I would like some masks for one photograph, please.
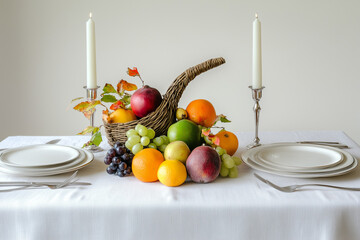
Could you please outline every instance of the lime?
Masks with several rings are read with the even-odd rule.
[[[185,119],[183,119],[171,125],[168,130],[167,135],[169,139],[170,142],[178,141],[182,141],[186,143],[191,150],[198,146],[200,146],[202,142],[201,139],[201,131],[197,124],[189,120]]]

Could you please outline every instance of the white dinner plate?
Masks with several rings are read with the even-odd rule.
[[[0,167],[2,167],[11,170],[24,173],[29,172],[31,173],[36,172],[43,172],[54,171],[69,168],[74,166],[78,164],[84,160],[86,156],[85,152],[81,150],[79,150],[80,156],[73,161],[63,164],[55,165],[40,167],[25,167],[27,168],[22,167],[18,167],[8,166],[0,162]]]
[[[78,149],[79,153],[80,152],[82,151],[85,155],[85,156],[84,160],[73,166],[61,169],[59,169],[44,171],[40,172],[40,171],[31,172],[27,171],[21,171],[24,169],[18,168],[18,170],[11,170],[5,167],[1,166],[0,167],[0,171],[6,173],[14,175],[23,176],[35,177],[40,176],[48,176],[60,174],[69,172],[77,170],[87,166],[93,161],[94,157],[94,155],[90,152],[86,150]]]
[[[257,153],[253,154],[250,155],[252,156],[248,156],[249,159],[258,164],[266,168],[276,171],[280,171],[292,173],[319,173],[333,171],[340,170],[348,167],[353,164],[355,158],[351,157],[347,157],[343,156],[343,161],[336,165],[328,168],[314,169],[291,169],[278,167],[271,165],[268,164],[257,157]]]
[[[15,148],[10,149],[6,150],[1,154],[0,159],[1,163],[9,166],[16,167],[40,167],[57,165],[66,163],[74,160],[79,157],[80,153],[77,149],[67,146],[58,145],[52,144],[42,144],[38,145],[33,145]]]
[[[295,144],[291,144],[268,145],[258,149],[257,156],[261,161],[265,162],[269,165],[276,167],[287,169],[298,170],[308,170],[328,168],[336,165],[343,161],[343,155],[339,152],[334,149],[311,145]]]
[[[345,174],[353,170],[357,167],[358,163],[357,159],[347,152],[340,149],[332,148],[334,147],[320,146],[340,152],[343,156],[344,160],[336,166],[323,169],[304,170],[297,170],[301,172],[292,172],[288,170],[276,168],[277,167],[267,165],[256,157],[257,152],[265,145],[259,147],[251,149],[247,151],[242,154],[242,158],[245,163],[252,168],[265,172],[287,177],[306,178],[331,177]],[[281,145],[279,144],[269,144],[272,145]]]

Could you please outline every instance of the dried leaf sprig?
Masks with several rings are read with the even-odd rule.
[[[120,108],[127,109],[131,109],[130,103],[131,95],[129,92],[134,91],[138,89],[136,85],[128,82],[122,79],[118,83],[115,90],[114,85],[107,83],[105,84],[100,95],[101,99],[100,100],[86,101],[81,102],[72,108],[82,113],[83,113],[86,118],[90,120],[90,116],[95,112],[97,106],[100,105],[104,107],[103,114],[103,118],[106,122],[109,118],[110,114],[109,110],[104,103],[112,103],[109,109],[114,111]],[[95,145],[98,146],[102,142],[102,138],[100,129],[102,125],[98,127],[88,126],[77,135],[83,135],[91,133],[92,135],[91,139],[86,143],[85,143],[83,147],[91,145]],[[132,77],[138,76],[144,87],[144,82],[141,77],[136,67],[132,69],[128,68],[127,74]],[[71,103],[82,99],[85,97],[79,97],[72,100]]]
[[[201,135],[207,144],[213,147],[219,146],[220,142],[220,139],[214,134],[211,131],[212,128],[219,128],[223,129],[219,131],[223,131],[226,129],[223,127],[219,127],[215,126],[218,121],[225,123],[231,122],[232,121],[228,120],[226,116],[222,114],[221,114],[219,115],[218,115],[213,125],[214,126],[208,127],[210,128],[203,127],[202,130]]]

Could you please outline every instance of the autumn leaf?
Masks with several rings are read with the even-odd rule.
[[[220,140],[218,136],[215,136],[211,139],[214,144],[218,146],[220,145]]]
[[[135,67],[132,69],[128,68],[128,72],[127,70],[128,75],[133,77],[138,76],[140,79],[142,83],[142,86],[144,86],[144,82],[141,77],[136,67]]]
[[[82,112],[87,119],[91,119],[90,118],[95,111],[95,108],[92,109],[87,111],[82,111]]]
[[[117,85],[117,90],[120,94],[121,93],[124,91],[132,91],[137,90],[137,86],[134,84],[128,82],[124,80],[121,80]]]
[[[75,102],[75,101],[85,98],[83,97],[79,97],[77,98],[76,98],[72,100],[71,99],[71,103]]]
[[[101,104],[100,100],[96,100],[98,101],[88,101],[82,102],[77,105],[72,109],[74,109],[78,111],[82,112],[87,119],[90,119],[90,117],[95,111],[95,107],[99,104]]]
[[[68,106],[67,106],[66,110],[70,109],[71,106],[73,102],[77,101],[84,98],[85,97],[77,97],[79,98],[72,99]]]
[[[99,146],[102,141],[101,131],[100,133],[100,131],[96,131],[98,132],[94,133],[89,141],[83,145],[83,148],[89,146],[94,145]]]
[[[99,129],[98,127],[97,127],[89,126],[82,131],[82,132],[76,134],[79,135],[84,135],[88,133],[95,133],[100,130]]]
[[[100,100],[95,100],[97,101],[88,101],[82,102],[76,105],[73,109],[74,109],[81,112],[88,111],[96,107],[96,105],[101,104]]]
[[[93,135],[90,141],[91,143],[97,146],[99,146],[102,141],[102,136],[100,131],[99,131],[94,134]]]
[[[124,108],[125,106],[123,102],[119,100],[119,101],[116,102],[110,106],[110,109],[115,111],[116,110],[120,108]]]
[[[204,129],[206,128],[202,129],[202,134],[205,136],[209,136],[211,132],[211,130],[209,129]]]
[[[215,135],[211,133],[211,129],[209,128],[206,128],[202,129],[202,135],[204,136],[205,142],[209,144],[210,145],[219,145],[220,143],[220,138]]]
[[[103,89],[103,94],[110,93],[116,93],[116,91],[114,87],[110,84],[106,83]]]
[[[122,97],[122,101],[124,104],[126,109],[130,109],[130,107],[127,108],[127,105],[130,105],[131,97],[131,95],[130,94],[126,94]]]
[[[105,121],[103,122],[109,123],[110,118],[109,111],[107,110],[103,110],[102,114],[103,112],[102,119]]]
[[[231,122],[232,121],[228,120],[226,116],[222,114],[218,115],[217,115],[216,119],[213,125],[214,125],[219,121],[225,123]]]
[[[138,76],[140,76],[138,71],[136,67],[133,67],[133,69],[128,68],[128,72],[127,70],[128,75],[133,77]]]
[[[105,95],[101,98],[102,103],[103,102],[109,102],[113,103],[117,101],[117,98],[116,100],[115,96],[107,94]]]

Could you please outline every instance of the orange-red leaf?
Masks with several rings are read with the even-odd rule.
[[[87,111],[82,111],[82,112],[87,119],[90,119],[91,115],[95,112],[95,108],[93,108]]]
[[[220,145],[220,140],[218,136],[215,136],[211,139],[214,144],[218,146]]]
[[[122,80],[118,83],[117,87],[117,91],[120,93],[124,91],[130,91],[137,90],[137,86],[134,84],[128,82],[124,80]]]
[[[212,142],[213,144],[218,145],[220,144],[220,140],[219,137],[211,133],[211,129],[210,128],[206,129],[204,129],[206,128],[202,129],[202,135],[206,136],[208,140]]]
[[[205,130],[207,129],[202,129],[202,134],[205,136],[209,136],[211,132],[211,130],[209,129]]]
[[[103,110],[102,114],[103,112],[102,119],[107,123],[108,123],[110,119],[109,111],[107,110]]]
[[[128,72],[127,70],[128,75],[133,77],[138,76],[140,76],[138,71],[136,67],[133,67],[133,69],[128,68]]]
[[[119,100],[117,102],[113,103],[110,107],[110,109],[115,111],[116,110],[120,108],[125,108],[125,106],[123,102]]]

